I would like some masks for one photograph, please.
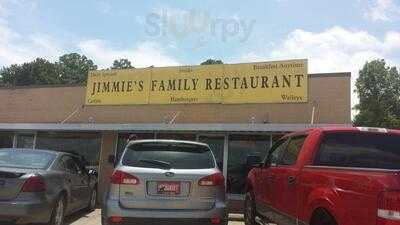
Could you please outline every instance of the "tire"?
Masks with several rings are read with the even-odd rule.
[[[338,224],[334,218],[330,213],[323,209],[319,209],[314,212],[314,213],[311,220],[310,225],[338,225]]]
[[[247,192],[245,196],[245,202],[244,207],[245,205],[244,213],[244,217],[245,225],[255,225],[257,224],[255,220],[256,216],[256,211],[254,198],[254,194],[251,192]]]
[[[94,187],[94,188],[91,193],[87,209],[91,211],[94,210],[95,210],[97,201],[97,187]]]
[[[65,198],[62,194],[57,200],[53,208],[51,218],[49,223],[47,224],[50,225],[63,225],[64,223],[65,213],[66,209]]]

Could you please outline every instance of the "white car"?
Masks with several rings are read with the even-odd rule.
[[[111,178],[111,184],[103,202],[102,219],[102,225],[145,224],[224,224],[228,223],[225,195],[225,183],[224,176],[218,168],[213,154],[208,145],[196,142],[168,140],[142,140],[140,141],[133,141],[128,144]]]

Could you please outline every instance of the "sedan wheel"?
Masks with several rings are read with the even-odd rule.
[[[64,202],[64,198],[62,197],[60,197],[57,201],[53,210],[51,220],[49,224],[52,225],[63,225],[64,221],[65,206]]]
[[[93,190],[91,196],[89,205],[89,209],[91,210],[95,209],[97,200],[97,192],[96,188],[94,189]]]

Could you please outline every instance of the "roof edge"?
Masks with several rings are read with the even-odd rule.
[[[200,132],[282,132],[303,130],[312,128],[337,126],[338,127],[349,127],[353,125],[349,124],[275,124],[264,124],[260,123],[252,124],[229,124],[217,123],[177,124],[152,123],[130,124],[90,124],[86,123],[72,124],[48,123],[0,123],[0,131],[88,131],[97,132],[108,131],[115,132],[146,131],[185,132],[189,131]]]
[[[54,85],[47,84],[45,85],[35,85],[17,86],[8,86],[0,87],[0,90],[6,90],[23,89],[29,89],[46,88],[56,88],[73,87],[86,87],[86,84],[66,84],[64,85],[60,84]]]
[[[332,72],[334,73],[313,73],[309,74],[310,78],[319,77],[351,77],[351,72],[336,72],[338,73]]]

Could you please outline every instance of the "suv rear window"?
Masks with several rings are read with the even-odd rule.
[[[347,133],[329,133],[324,136],[320,149],[315,160],[315,165],[329,166],[348,167],[370,168],[389,169],[400,169],[400,135],[369,133]]]
[[[183,143],[164,143],[153,142],[149,143],[134,144],[127,147],[123,156],[122,163],[123,165],[136,167],[157,168],[191,169],[201,169],[214,168],[215,164],[213,156],[211,151],[208,147],[199,145]]]

